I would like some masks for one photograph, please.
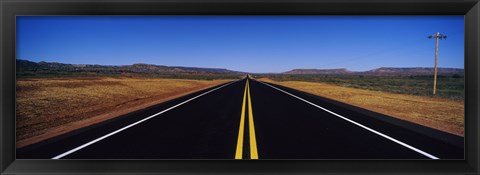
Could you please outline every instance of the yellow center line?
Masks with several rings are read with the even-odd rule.
[[[256,139],[254,125],[252,108],[250,92],[250,88],[248,79],[247,79],[245,87],[243,100],[242,105],[241,117],[240,121],[239,132],[237,142],[236,150],[235,159],[242,159],[243,155],[243,145],[245,120],[245,119],[246,100],[248,96],[248,105],[249,125],[249,129],[250,155],[250,159],[258,159],[258,155]]]
[[[245,103],[247,91],[248,79],[247,82],[245,86],[244,95],[242,105],[241,118],[240,122],[239,131],[236,150],[235,159],[242,159],[243,149],[244,128],[245,118]]]
[[[247,80],[247,89],[248,99],[249,117],[249,124],[250,150],[250,158],[253,159],[258,159],[258,154],[256,140],[254,125],[252,108],[251,101],[250,93],[250,89],[248,81],[248,78]]]

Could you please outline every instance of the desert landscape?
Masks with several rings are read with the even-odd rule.
[[[17,63],[17,102],[16,106],[17,116],[17,147],[22,147],[87,126],[111,119],[122,115],[195,92],[235,80],[243,77],[244,73],[222,69],[192,68],[161,66],[144,64],[127,66],[76,65],[57,63],[49,63],[45,62],[37,63],[19,59]],[[431,79],[428,75],[431,70],[427,69],[412,68],[408,69],[383,68],[365,72],[352,72],[345,69],[324,70],[318,69],[312,69],[306,70],[298,69],[278,74],[252,74],[260,81],[273,83],[331,99],[404,120],[460,136],[464,136],[464,111],[463,70],[455,69],[441,69],[438,87],[439,94],[434,97],[431,93]]]
[[[227,82],[232,80],[197,80],[175,79],[147,78],[91,77],[85,77],[81,78],[44,78],[36,79],[30,78],[17,80],[17,102],[16,106],[17,116],[17,146],[21,147],[77,129],[94,124],[138,110],[195,92]]]
[[[465,100],[465,21],[464,16],[317,16],[173,16],[16,16],[15,66],[16,80],[15,89],[16,159],[327,159],[403,159],[465,159],[465,147]]]
[[[464,99],[454,99],[433,97],[402,94],[380,91],[367,90],[349,87],[344,87],[333,84],[318,82],[286,81],[276,81],[266,78],[261,78],[259,80],[276,84],[306,92],[338,101],[356,106],[376,112],[401,119],[461,136],[464,135]]]

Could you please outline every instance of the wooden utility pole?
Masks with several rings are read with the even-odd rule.
[[[435,38],[436,40],[435,58],[434,69],[434,80],[433,91],[433,95],[436,95],[436,90],[437,76],[437,72],[438,56],[438,43],[439,39],[445,39],[448,37],[445,35],[439,33],[441,32],[436,32],[436,34],[431,36],[428,36],[428,38]]]

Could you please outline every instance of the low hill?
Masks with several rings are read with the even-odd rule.
[[[376,69],[375,69],[368,71],[362,73],[368,74],[381,75],[432,75],[434,72],[434,68],[426,68],[422,67],[410,68],[395,68],[384,67]],[[462,74],[464,73],[464,69],[450,68],[437,68],[437,73],[440,74]]]
[[[23,72],[83,72],[106,73],[110,74],[125,73],[157,74],[179,74],[177,73],[193,74],[212,73],[241,74],[241,72],[218,68],[209,68],[187,67],[170,66],[147,64],[140,63],[138,64],[117,66],[105,65],[79,64],[68,64],[52,62],[34,62],[26,60],[17,59],[16,64],[17,74]]]
[[[340,75],[368,75],[389,76],[393,76],[400,75],[398,76],[419,75],[433,75],[434,71],[434,68],[415,67],[411,68],[401,68],[384,67],[380,68],[374,69],[368,71],[360,72],[350,71],[344,68],[340,69],[294,69],[290,71],[284,72],[281,74],[296,74],[294,75],[303,74],[322,74],[329,75],[327,74]],[[451,68],[438,68],[436,72],[440,75],[445,74],[463,74],[465,69]]]

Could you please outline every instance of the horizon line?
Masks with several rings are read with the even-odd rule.
[[[285,71],[277,72],[252,72],[236,70],[231,69],[223,67],[204,67],[186,66],[164,65],[160,64],[146,63],[140,63],[142,62],[137,63],[118,65],[96,64],[89,63],[87,64],[81,63],[83,64],[75,63],[56,62],[40,61],[38,62],[32,61],[28,59],[24,59],[16,58],[16,60],[22,60],[37,63],[43,62],[48,63],[57,63],[61,64],[78,65],[89,65],[110,66],[131,66],[137,64],[141,64],[158,66],[175,67],[196,68],[217,69],[224,69],[232,71],[247,73],[268,74],[272,74],[283,73],[295,70],[328,70],[345,69],[346,71],[353,72],[364,72],[371,71],[376,69],[385,68],[429,68],[433,69],[435,67],[398,67],[384,66],[361,71],[354,71],[347,68],[342,67],[336,68],[293,68]],[[464,71],[464,68],[452,67],[438,67],[438,69],[463,69]]]

